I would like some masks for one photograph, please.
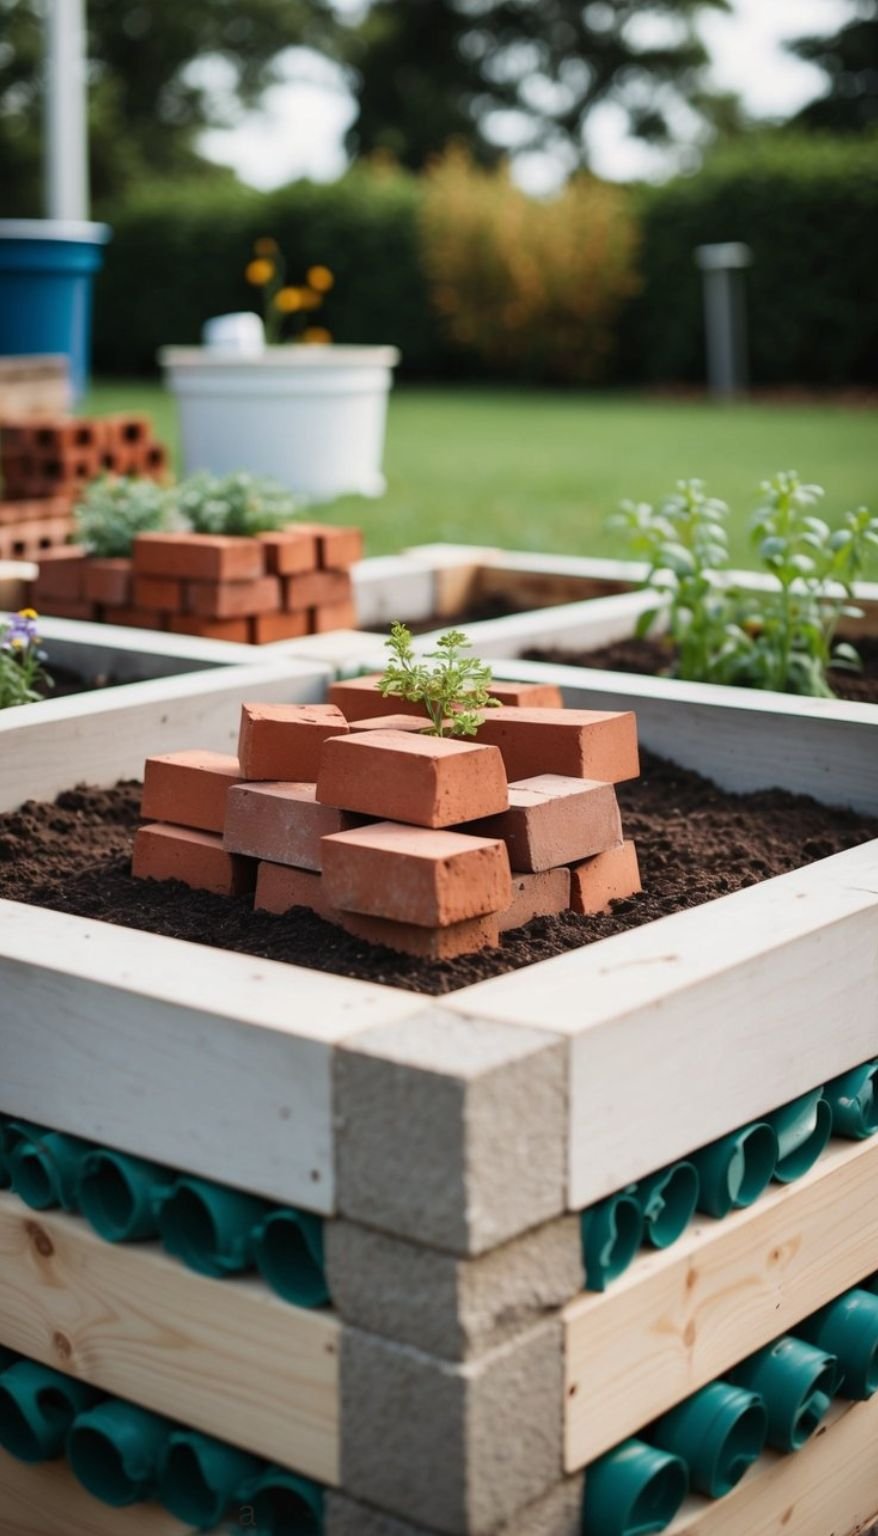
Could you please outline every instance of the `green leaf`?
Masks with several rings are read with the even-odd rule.
[[[652,628],[661,611],[658,607],[645,610],[638,615],[634,631],[635,637],[641,639],[645,637]]]

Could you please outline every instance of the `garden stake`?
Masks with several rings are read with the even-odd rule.
[[[760,1395],[767,1411],[767,1442],[775,1449],[786,1453],[800,1449],[816,1430],[829,1408],[840,1377],[838,1362],[834,1356],[797,1338],[785,1336],[751,1356],[740,1365],[727,1373],[730,1381]]]
[[[646,1438],[662,1450],[680,1457],[686,1462],[692,1487],[707,1497],[720,1499],[732,1490],[763,1451],[768,1430],[767,1413],[762,1399],[758,1395],[720,1381],[709,1384],[657,1420],[645,1434]]]
[[[644,1536],[663,1531],[675,1516],[688,1491],[688,1474],[685,1462],[679,1456],[669,1454],[638,1439],[630,1439],[589,1466],[586,1473],[583,1521],[583,1536]]]
[[[841,1374],[841,1383],[836,1389],[842,1397],[858,1400],[867,1400],[878,1390],[878,1295],[865,1289],[855,1288],[841,1296],[803,1322],[796,1330],[797,1334],[837,1357]]]

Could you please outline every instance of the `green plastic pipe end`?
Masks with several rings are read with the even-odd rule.
[[[699,1183],[698,1174],[692,1162],[680,1161],[635,1184],[631,1191],[640,1206],[644,1223],[644,1237],[649,1244],[658,1249],[668,1248],[679,1239],[694,1214],[699,1196]]]
[[[586,1285],[591,1290],[602,1291],[629,1266],[641,1245],[644,1232],[644,1222],[640,1204],[633,1194],[627,1191],[621,1191],[583,1212],[581,1218],[581,1226]]]
[[[708,1498],[722,1498],[732,1490],[764,1450],[768,1429],[767,1413],[762,1399],[754,1393],[718,1380],[709,1384],[659,1419],[646,1434],[646,1438],[661,1449],[682,1458],[687,1464],[691,1486]]]
[[[856,1140],[868,1139],[878,1131],[878,1060],[873,1060],[839,1076],[825,1086],[824,1095],[832,1111],[834,1133],[838,1136]]]
[[[45,1210],[60,1207],[69,1212],[77,1211],[77,1190],[80,1164],[90,1146],[79,1138],[56,1132],[21,1134],[14,1145],[10,1160],[11,1185],[16,1195],[32,1209]]]
[[[62,1455],[66,1438],[77,1414],[93,1405],[101,1395],[88,1385],[30,1360],[20,1359],[5,1368],[0,1379],[0,1445],[11,1455],[21,1461],[34,1464],[58,1458]]]
[[[586,1471],[583,1513],[583,1536],[648,1536],[665,1530],[674,1518],[688,1491],[688,1474],[685,1462],[678,1456],[672,1455],[642,1441],[631,1439],[588,1467]]]
[[[95,1147],[85,1155],[80,1166],[77,1196],[80,1210],[100,1237],[109,1242],[122,1242],[154,1238],[159,1232],[158,1212],[173,1181],[173,1175],[157,1164],[135,1157]]]
[[[316,1483],[284,1469],[272,1466],[266,1469],[245,1492],[242,1502],[252,1508],[255,1536],[321,1536],[323,1528],[323,1491]]]
[[[0,1375],[12,1365],[23,1358],[19,1353],[0,1344]]]
[[[112,1398],[77,1416],[68,1438],[67,1453],[72,1471],[83,1487],[97,1499],[113,1507],[124,1507],[153,1497],[157,1490],[160,1458],[174,1426],[171,1422],[136,1405]]]
[[[716,1218],[724,1218],[733,1210],[751,1206],[766,1189],[775,1173],[778,1153],[778,1142],[774,1129],[767,1122],[753,1122],[704,1147],[691,1158],[699,1177],[698,1209]]]
[[[842,1397],[863,1401],[873,1396],[878,1389],[878,1296],[867,1289],[856,1288],[841,1296],[807,1320],[796,1331],[801,1337],[837,1358],[841,1377],[836,1389]]]
[[[833,1126],[833,1111],[821,1088],[813,1091],[772,1112],[767,1118],[778,1138],[778,1159],[773,1178],[780,1183],[793,1182],[807,1173],[824,1151],[832,1134]]]
[[[322,1221],[317,1216],[284,1208],[271,1214],[258,1230],[255,1243],[255,1261],[263,1277],[275,1292],[288,1301],[308,1309],[326,1305],[330,1299],[324,1266]]]
[[[266,1201],[197,1178],[182,1177],[176,1180],[159,1212],[159,1229],[166,1250],[196,1272],[216,1278],[244,1271],[253,1265],[256,1233],[270,1209]]]
[[[767,1412],[767,1442],[781,1452],[797,1451],[813,1435],[827,1412],[839,1384],[839,1365],[833,1355],[797,1337],[785,1336],[752,1356],[728,1374],[730,1381],[760,1396]]]
[[[167,1441],[161,1457],[158,1484],[158,1499],[168,1511],[181,1521],[204,1531],[212,1530],[235,1502],[243,1486],[255,1476],[262,1464],[259,1458],[241,1451],[211,1437],[188,1431],[175,1431]]]

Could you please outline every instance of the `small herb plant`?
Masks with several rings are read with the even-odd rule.
[[[860,660],[853,646],[835,641],[840,618],[860,615],[853,603],[853,584],[862,571],[871,546],[878,546],[878,521],[864,508],[846,514],[840,527],[834,530],[813,512],[824,492],[820,486],[803,484],[794,472],[781,472],[762,484],[762,500],[751,521],[751,541],[768,580],[764,588],[744,590],[728,580],[727,504],[707,496],[701,480],[679,481],[675,493],[658,506],[627,501],[609,521],[609,527],[625,534],[631,552],[649,562],[645,585],[655,591],[658,602],[639,617],[636,632],[641,638],[663,621],[673,648],[675,674],[683,679],[741,685],[830,698],[829,667],[860,670]]]
[[[44,668],[45,656],[42,650],[38,628],[38,615],[34,609],[24,609],[0,622],[0,709],[38,701],[52,684],[52,680]]]
[[[290,523],[299,510],[296,500],[286,488],[271,479],[256,477],[242,471],[219,477],[206,473],[197,474],[182,482],[172,494],[178,512],[195,532],[236,536],[251,536],[260,532],[275,530]]]
[[[391,696],[423,704],[430,721],[426,734],[437,736],[474,736],[482,723],[485,709],[497,707],[498,701],[489,696],[492,668],[475,658],[461,654],[471,645],[466,635],[456,630],[449,631],[438,640],[436,649],[421,659],[415,656],[410,629],[397,621],[392,626],[390,637],[385,643],[393,654],[377,686],[383,697]]]
[[[150,478],[100,476],[88,485],[75,509],[76,530],[74,539],[95,556],[124,558],[130,556],[134,538],[140,533],[161,531],[170,525],[171,517],[171,503],[169,493]]]

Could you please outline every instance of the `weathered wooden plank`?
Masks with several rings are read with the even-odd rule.
[[[566,1034],[570,1042],[570,1207],[576,1210],[874,1055],[878,1049],[878,847],[876,841],[799,870],[507,976],[479,983],[443,999],[442,1007],[457,1013]]]
[[[257,1279],[212,1280],[191,1272],[153,1244],[106,1244],[81,1219],[55,1212],[33,1213],[11,1194],[0,1194],[0,1339],[8,1347],[79,1378],[326,1483],[338,1483],[340,1426],[338,1366],[340,1323],[330,1312],[307,1312],[277,1298]]]
[[[605,1293],[583,1293],[565,1309],[566,1401],[566,1470],[579,1469],[757,1349],[878,1268],[878,1140],[860,1143],[835,1142],[804,1179],[787,1186],[774,1186],[755,1205],[719,1221],[700,1217],[677,1244],[664,1252],[644,1253]]]
[[[64,1461],[33,1465],[21,1463],[0,1450],[0,1536],[189,1536],[189,1528],[153,1503],[115,1509],[94,1499],[76,1480]]]

